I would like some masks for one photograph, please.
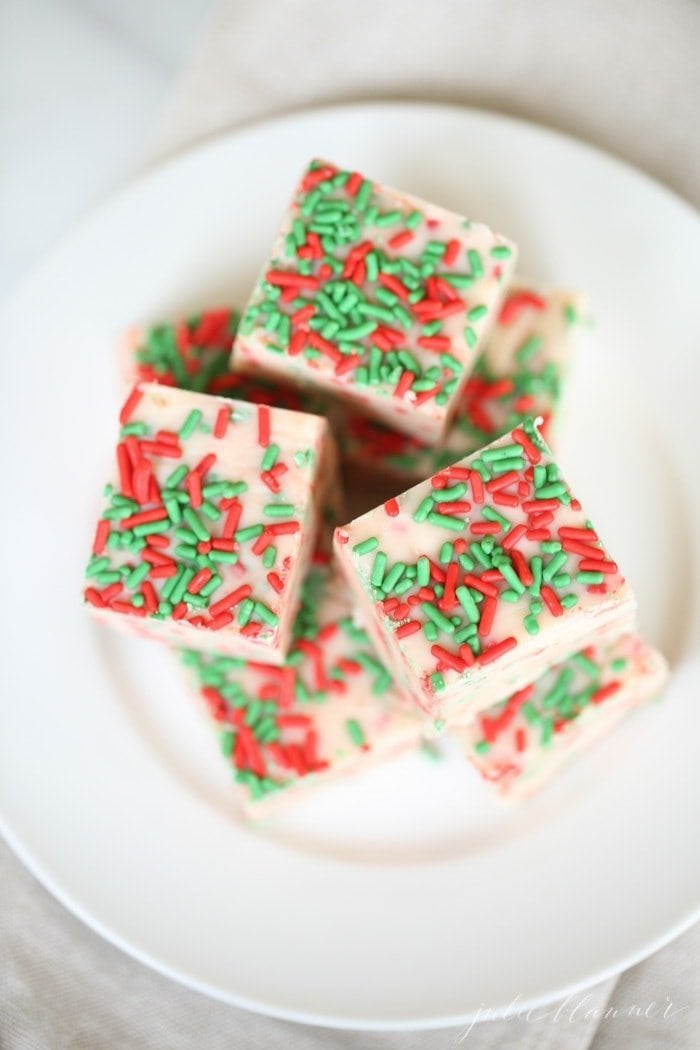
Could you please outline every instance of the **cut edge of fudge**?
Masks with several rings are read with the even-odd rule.
[[[334,547],[380,651],[404,689],[438,724],[475,713],[536,679],[546,667],[582,646],[632,629],[637,606],[633,594],[589,522],[532,421],[527,421],[519,428],[335,531]]]
[[[188,666],[188,680],[204,702],[208,714],[218,729],[223,754],[233,767],[241,810],[250,819],[266,818],[284,811],[316,787],[367,769],[419,744],[425,720],[394,688],[389,673],[377,658],[368,635],[353,606],[343,576],[323,558],[311,567],[302,586],[301,600],[294,626],[294,639],[284,664],[280,667],[183,649],[180,656]]]
[[[98,619],[136,634],[176,644],[279,662],[287,649],[301,581],[316,544],[327,497],[338,492],[336,447],[326,420],[318,416],[186,391],[154,383],[136,383],[120,412],[121,430],[110,481],[106,487],[86,573],[85,602]]]
[[[552,667],[533,684],[483,712],[468,725],[452,725],[450,729],[481,776],[505,799],[522,799],[534,793],[571,759],[611,731],[629,712],[660,695],[669,677],[669,666],[662,654],[638,635],[625,634],[609,644],[590,646]]]
[[[331,412],[331,420],[336,433],[343,462],[350,476],[366,471],[386,479],[386,486],[417,482],[468,455],[518,425],[525,417],[541,417],[540,433],[549,444],[556,431],[563,389],[585,314],[587,298],[582,291],[548,287],[517,276],[507,290],[495,324],[461,392],[459,404],[443,442],[433,447],[422,444],[412,435],[400,433],[349,409],[347,405],[338,403]],[[518,345],[510,348],[514,327],[519,328]],[[498,419],[507,410],[506,418]]]

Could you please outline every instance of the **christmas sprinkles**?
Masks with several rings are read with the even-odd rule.
[[[459,397],[458,406],[444,442],[436,448],[423,444],[414,436],[397,432],[379,422],[344,409],[337,430],[344,457],[367,468],[419,480],[438,471],[520,425],[525,418],[541,419],[540,430],[545,440],[550,440],[552,423],[559,409],[562,386],[568,367],[573,335],[580,326],[583,307],[581,294],[562,291],[536,292],[528,286],[518,285],[507,293],[496,324]]]
[[[130,392],[121,413],[121,438],[117,447],[117,480],[107,486],[86,573],[85,600],[96,609],[162,625],[165,635],[172,624],[203,636],[226,632],[215,645],[236,651],[238,637],[276,657],[291,626],[295,592],[305,569],[301,551],[305,535],[316,530],[317,502],[322,485],[320,453],[328,439],[327,424],[317,417],[215,398],[143,383]]]
[[[192,673],[220,734],[221,745],[249,807],[258,809],[262,800],[267,804],[277,793],[309,778],[327,777],[383,753],[418,744],[422,722],[395,692],[390,675],[375,654],[365,630],[354,620],[345,584],[323,565],[314,565],[303,584],[299,609],[294,623],[292,644],[283,665],[277,668],[259,662],[183,649],[182,657]]]
[[[363,403],[363,410],[411,434],[417,430],[429,444],[439,440],[515,263],[516,247],[483,226],[324,162],[313,161],[300,183],[270,260],[241,319],[236,354],[237,368],[273,372],[301,385],[317,385]]]
[[[478,698],[476,673],[503,662],[514,666],[521,649],[531,655],[526,639],[550,632],[553,623],[581,609],[584,616],[566,620],[573,649],[580,634],[588,630],[587,609],[596,611],[596,630],[632,616],[633,603],[629,589],[565,481],[533,422],[526,420],[521,426],[462,462],[451,465],[402,495],[388,509],[384,505],[336,531],[336,547],[367,609],[370,602],[374,621],[418,702],[431,714],[442,709],[440,694],[450,686],[454,697],[446,708],[460,710],[460,694]]]

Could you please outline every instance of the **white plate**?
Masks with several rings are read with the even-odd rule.
[[[690,925],[700,906],[700,719],[697,621],[699,312],[700,221],[686,205],[642,175],[561,135],[498,116],[447,107],[377,104],[305,113],[236,132],[169,163],[133,186],[77,229],[13,296],[0,317],[3,340],[3,499],[2,708],[0,731],[0,808],[4,833],[28,866],[76,914],[127,952],[195,988],[269,1014],[339,1026],[436,1026],[465,1020],[481,1008],[545,1002],[636,961]],[[316,795],[274,826],[252,830],[236,818],[227,773],[169,655],[155,646],[121,639],[96,628],[80,606],[81,577],[120,398],[112,350],[123,325],[205,305],[244,300],[299,170],[316,153],[495,224],[522,245],[522,272],[543,280],[587,288],[597,320],[575,374],[561,456],[566,472],[638,591],[644,627],[674,660],[675,678],[664,702],[644,710],[524,808],[508,809],[495,802],[455,751],[436,764],[417,754]]]

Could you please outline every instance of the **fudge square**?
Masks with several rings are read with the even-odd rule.
[[[85,599],[100,619],[168,642],[279,663],[287,652],[300,587],[314,547],[328,484],[334,478],[335,450],[326,422],[319,417],[145,383],[135,385],[123,408],[113,476],[106,488],[87,571]]]
[[[487,227],[318,159],[312,162],[297,189],[267,263],[245,309],[234,348],[233,367],[240,371],[270,373],[303,386],[318,386],[351,403],[364,412],[431,445],[439,442],[457,405],[460,392],[493,321],[516,260],[516,246]]]
[[[243,810],[248,816],[257,817],[284,808],[298,797],[300,788],[320,786],[342,774],[358,772],[379,761],[418,744],[425,721],[412,704],[397,693],[390,676],[373,649],[366,631],[356,618],[345,579],[325,566],[314,564],[304,583],[289,653],[282,667],[190,650],[181,653],[218,729],[222,750],[233,771]]]
[[[479,715],[468,727],[451,729],[481,776],[504,797],[521,798],[531,794],[549,780],[562,764],[610,731],[628,712],[660,694],[668,678],[668,667],[662,655],[637,635],[624,635],[613,642],[590,646],[555,665],[532,684]]]
[[[122,372],[129,383],[152,381],[197,392],[239,397],[244,400],[250,399],[240,396],[247,380],[230,372],[229,361],[234,338],[240,319],[239,312],[232,308],[219,308],[146,326],[135,326],[128,330],[121,343],[119,356]]]
[[[233,341],[239,322],[239,314],[233,307],[212,310],[146,326],[134,326],[124,335],[119,350],[121,371],[130,386],[137,382],[157,382],[174,387],[294,410],[321,413],[321,399],[312,397],[297,389],[264,379],[232,372],[229,366]]]
[[[382,654],[395,674],[395,681],[436,721],[471,715],[535,680],[546,668],[583,646],[630,629],[635,613],[634,596],[557,467],[534,423],[530,421],[482,449],[335,531],[335,547]]]
[[[506,295],[491,335],[460,395],[458,407],[444,441],[437,447],[426,446],[414,437],[394,431],[343,406],[335,409],[334,427],[344,461],[351,466],[412,481],[422,480],[516,427],[527,417],[541,417],[540,431],[548,443],[556,423],[562,390],[583,313],[584,297],[580,292],[556,289],[544,290],[529,282],[517,280]]]

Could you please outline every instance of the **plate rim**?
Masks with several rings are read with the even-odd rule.
[[[216,151],[219,147],[243,134],[294,122],[300,118],[328,113],[360,114],[383,109],[442,113],[454,112],[540,134],[603,159],[627,176],[640,180],[675,206],[686,210],[689,220],[700,221],[700,211],[689,201],[657,179],[614,154],[574,135],[535,121],[488,109],[446,102],[378,97],[372,100],[346,103],[325,103],[317,106],[296,108],[262,119],[253,119],[202,137],[187,147],[170,152],[148,164],[137,174],[96,206],[87,210],[25,273],[4,295],[0,303],[0,313],[11,308],[14,300],[20,298],[42,272],[94,223],[149,181],[158,179],[164,171],[185,165],[194,156]],[[363,1021],[353,1017],[328,1016],[320,1013],[280,1008],[264,1000],[248,998],[199,980],[155,958],[112,930],[63,888],[35,857],[5,816],[4,807],[0,806],[0,830],[10,848],[29,871],[59,903],[102,938],[141,963],[184,986],[221,1001],[271,1017],[294,1022],[359,1031],[399,1031],[436,1029],[471,1023],[479,1015],[473,1011],[450,1016]],[[519,1002],[518,1009],[523,1011],[540,1007],[593,986],[640,962],[681,935],[700,919],[700,897],[695,907],[681,920],[654,939],[638,946],[607,967],[548,993]],[[508,1016],[508,1006],[489,1008],[489,1017]]]

